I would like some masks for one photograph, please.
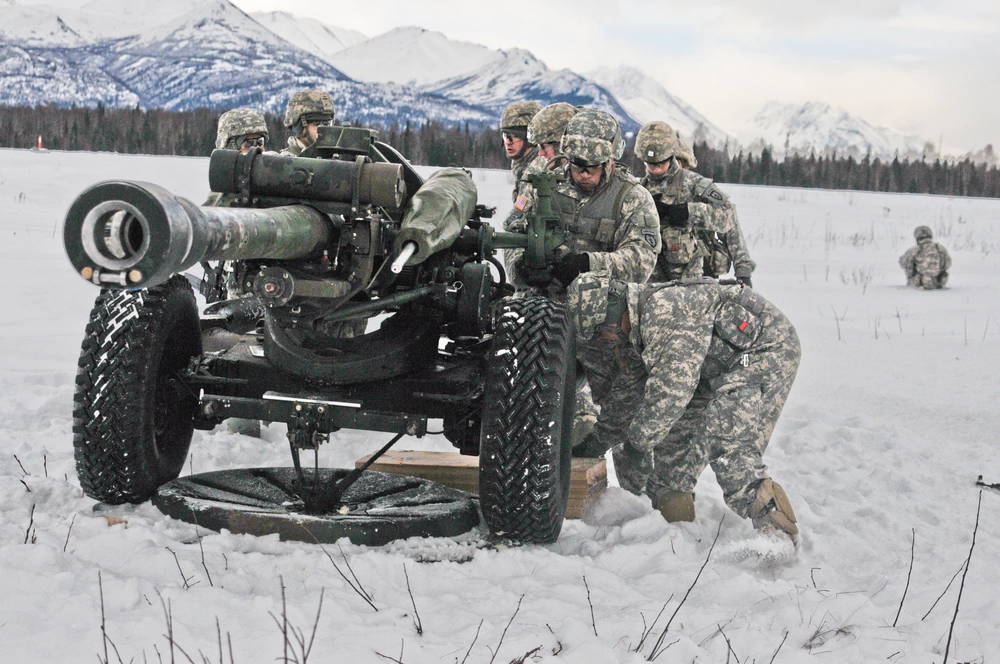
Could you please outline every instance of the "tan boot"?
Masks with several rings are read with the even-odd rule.
[[[694,499],[694,493],[668,490],[660,494],[656,502],[656,507],[667,521],[672,523],[677,522],[691,522],[695,520]]]
[[[797,519],[787,495],[782,487],[771,479],[765,479],[758,485],[754,499],[751,505],[749,514],[755,528],[764,531],[776,529],[786,533],[795,541],[798,535]]]

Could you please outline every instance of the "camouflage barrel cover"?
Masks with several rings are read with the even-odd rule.
[[[643,126],[637,134],[634,150],[634,155],[646,163],[657,163],[665,161],[679,154],[679,143],[674,130],[668,123],[661,121],[652,121]]]
[[[534,116],[542,107],[540,103],[533,100],[517,101],[511,103],[506,106],[502,113],[500,121],[500,127],[501,131],[514,130],[526,131],[527,127]]]
[[[234,149],[238,147],[238,143],[235,139],[248,135],[259,134],[267,138],[268,131],[264,115],[256,110],[248,108],[237,108],[225,112],[218,118],[217,135],[215,146],[219,149],[227,148]]]
[[[527,129],[527,139],[531,144],[539,145],[546,143],[553,143],[558,144],[562,138],[568,122],[581,110],[571,104],[564,102],[558,102],[544,107],[536,113],[529,123]]]
[[[328,92],[317,89],[308,89],[295,92],[289,100],[285,111],[284,122],[285,127],[290,129],[298,125],[300,118],[305,115],[321,115],[332,121],[335,116],[335,107],[331,96]]]
[[[596,165],[621,157],[624,145],[618,121],[607,112],[595,109],[583,109],[570,119],[560,142],[560,152],[564,154],[571,160],[578,160],[590,165]]]

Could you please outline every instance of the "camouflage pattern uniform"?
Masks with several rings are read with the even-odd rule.
[[[540,103],[536,101],[516,101],[507,105],[501,114],[500,127],[501,132],[514,134],[525,140],[525,144],[520,153],[511,160],[511,170],[514,177],[515,186],[512,195],[512,200],[515,200],[518,192],[518,184],[521,180],[525,170],[536,157],[538,151],[534,144],[527,139],[527,128],[534,115],[542,108]]]
[[[255,109],[245,108],[238,108],[227,111],[220,115],[217,125],[216,149],[240,150],[247,136],[258,135],[264,138],[261,147],[266,147],[269,133],[264,115]],[[206,268],[205,279],[219,279],[218,271],[221,267],[226,298],[242,297],[242,287],[241,280],[234,272],[235,261],[223,261],[218,268]],[[202,205],[216,207],[231,207],[237,198],[237,194],[227,193],[211,192]]]
[[[622,153],[623,145],[617,120],[602,111],[582,110],[567,123],[560,145],[560,153],[571,159],[581,159],[593,164],[605,164],[603,179],[593,191],[585,192],[573,183],[568,164],[562,165],[563,180],[557,184],[553,198],[553,210],[560,215],[562,226],[571,235],[561,250],[561,257],[585,253],[590,270],[605,270],[619,279],[642,282],[649,278],[659,251],[658,219],[652,199],[633,176],[613,164]],[[574,418],[573,443],[578,443],[588,434],[597,420],[596,409],[585,385],[581,384],[577,392],[577,409]],[[543,289],[531,288],[518,281],[516,267],[510,272],[516,285],[525,291],[549,296],[559,301],[565,301],[566,293],[565,286],[556,280]],[[523,229],[523,218],[516,218],[511,227]],[[523,213],[530,211],[530,207],[517,211]]]
[[[593,164],[605,164],[603,178],[594,191],[583,191],[572,182],[568,164],[561,167],[563,180],[557,183],[553,199],[554,210],[560,216],[563,229],[569,232],[569,237],[560,254],[586,254],[591,271],[601,270],[609,272],[614,278],[638,282],[645,282],[651,273],[660,248],[659,223],[654,204],[648,192],[640,186],[637,179],[614,165],[614,160],[621,155],[622,144],[617,122],[608,113],[587,109],[577,114],[568,124],[559,151],[571,159],[582,158]],[[566,290],[561,284],[553,283],[545,294],[564,300]],[[523,215],[530,211],[530,205],[510,224],[512,228],[523,227]]]
[[[313,143],[306,132],[306,126],[311,123],[331,124],[335,117],[335,108],[330,94],[322,90],[314,89],[296,91],[289,99],[284,116],[284,126],[296,133],[288,139],[286,148],[282,150],[281,154],[297,156]]]
[[[667,281],[684,278],[698,278],[705,274],[716,276],[727,273],[730,266],[721,259],[733,256],[737,264],[736,277],[748,282],[755,265],[750,258],[731,203],[711,180],[681,167],[679,159],[688,158],[696,163],[692,153],[684,148],[673,129],[666,122],[654,121],[643,126],[636,138],[635,155],[648,164],[669,161],[668,171],[662,176],[645,175],[640,182],[652,193],[658,209],[663,246],[651,281]]]
[[[939,289],[946,285],[948,278],[948,271],[951,266],[951,259],[946,249],[940,244],[933,241],[933,235],[930,228],[922,225],[917,227],[914,232],[917,245],[909,249],[900,257],[899,262],[907,277],[907,285],[923,289]]]
[[[657,284],[621,284],[602,274],[584,274],[569,287],[568,300],[577,315],[578,353],[602,412],[593,437],[604,446],[622,444],[626,453],[615,459],[623,486],[656,498],[669,492],[691,493],[706,464],[711,463],[727,503],[739,516],[761,519],[766,515],[750,511],[756,495],[769,477],[762,458],[797,371],[801,351],[795,328],[773,304],[743,285],[723,285],[711,280]],[[614,311],[616,306],[627,311],[627,318]]]

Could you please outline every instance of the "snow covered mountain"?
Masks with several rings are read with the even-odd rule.
[[[715,147],[723,147],[731,137],[690,105],[667,91],[661,84],[634,67],[620,66],[600,68],[585,74],[591,79],[603,86],[614,95],[628,114],[641,124],[656,120],[667,121],[685,140],[704,141]]]
[[[862,158],[870,152],[873,158],[890,159],[898,155],[900,159],[938,156],[935,150],[923,137],[904,134],[888,128],[874,126],[842,109],[820,102],[810,102],[800,105],[769,102],[754,116],[750,127],[744,134],[752,149],[770,145],[776,158],[781,159],[787,154],[833,154]]]
[[[442,33],[412,26],[397,28],[336,53],[329,61],[339,69],[358,81],[412,83],[423,85],[468,73],[501,58],[503,54],[481,45],[449,39]]]
[[[67,25],[54,43],[0,36],[0,97],[6,104],[75,104],[136,105],[181,110],[205,106],[219,108],[248,105],[280,113],[292,90],[318,86],[330,90],[337,101],[339,116],[352,122],[385,124],[432,119],[481,125],[493,121],[492,111],[402,86],[372,84],[355,81],[324,60],[283,39],[226,0],[192,3],[182,2],[169,12],[156,11],[152,2],[150,16],[170,18],[165,24],[147,24],[130,36],[86,41],[71,21],[73,16],[50,12],[49,25]],[[101,0],[81,9],[87,20],[77,18],[76,25],[90,26],[123,0]],[[21,6],[3,6],[4,15],[20,15]],[[137,0],[130,8],[134,11],[144,5]],[[177,8],[188,11],[177,16]]]
[[[367,36],[360,32],[326,24],[317,20],[294,15],[283,11],[274,11],[270,12],[253,12],[249,15],[259,23],[287,41],[328,61],[337,53],[367,40]]]
[[[498,58],[471,72],[426,85],[424,90],[458,100],[469,100],[492,109],[498,116],[504,106],[512,100],[533,99],[545,105],[560,101],[604,109],[621,120],[624,131],[634,131],[638,126],[637,122],[622,106],[612,93],[597,83],[567,69],[551,70],[530,52],[523,49],[513,49],[499,52]]]

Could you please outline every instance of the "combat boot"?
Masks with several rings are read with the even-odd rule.
[[[782,487],[771,479],[764,479],[758,485],[749,512],[754,528],[766,532],[780,531],[788,535],[796,543],[799,530],[796,524],[797,520],[787,495]]]
[[[680,522],[691,522],[695,520],[694,499],[694,493],[668,490],[660,494],[656,502],[656,507],[667,521],[671,523]]]

